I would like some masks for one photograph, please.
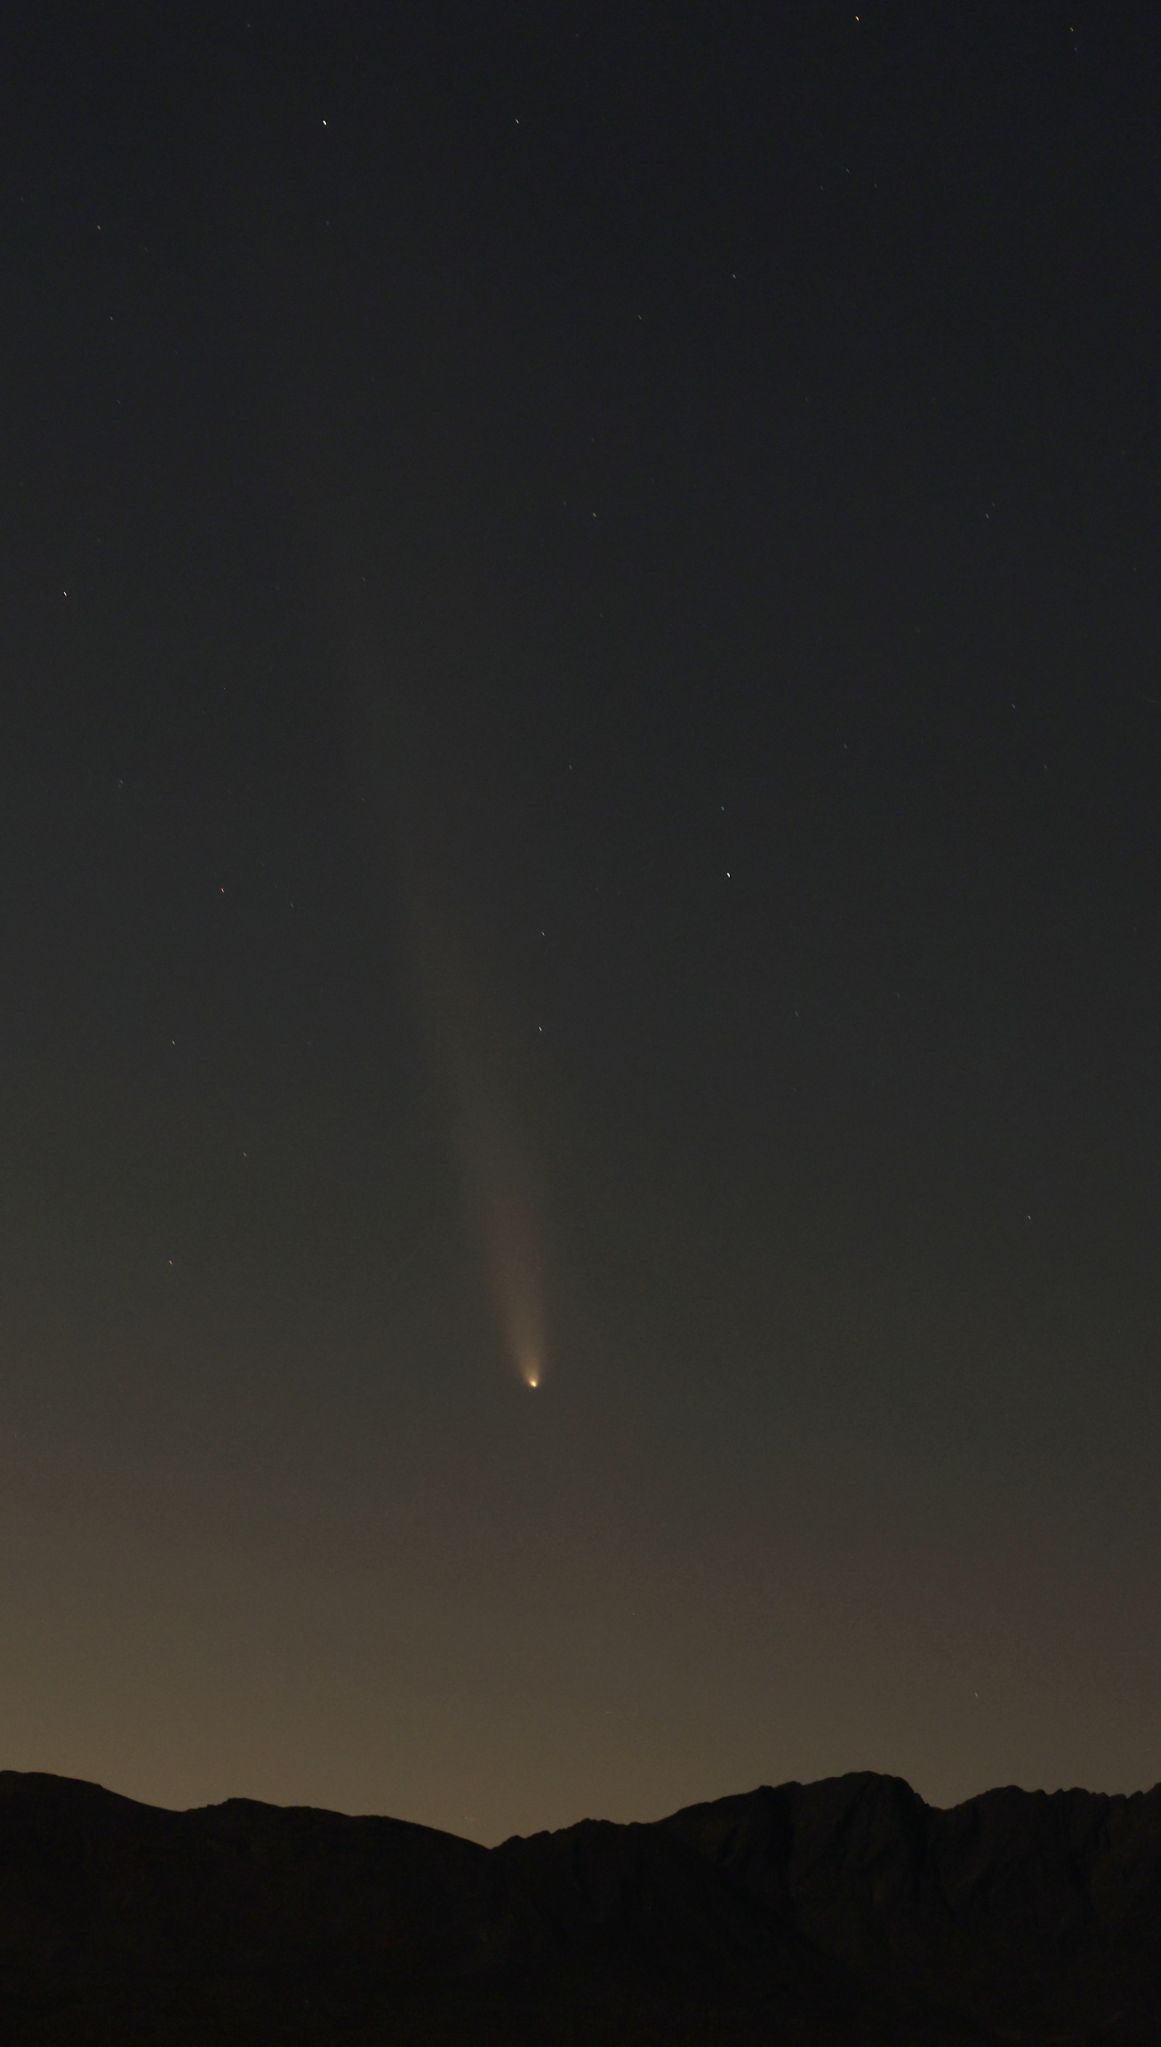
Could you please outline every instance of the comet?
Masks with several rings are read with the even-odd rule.
[[[540,1388],[548,1352],[546,1345],[542,1203],[523,1059],[515,1056],[516,1039],[497,989],[499,963],[486,940],[492,919],[465,866],[466,843],[456,851],[456,833],[432,825],[448,808],[442,736],[435,725],[426,728],[423,706],[387,717],[369,708],[368,747],[384,761],[383,856],[399,922],[401,956],[408,962],[415,1011],[441,1102],[441,1114],[498,1336],[510,1371],[532,1391]],[[345,573],[337,585],[343,596],[335,608],[347,647],[346,660],[357,676],[366,662],[382,665],[377,646],[389,636],[362,596],[348,592]]]

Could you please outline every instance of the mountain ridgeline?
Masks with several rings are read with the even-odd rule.
[[[0,2039],[35,2047],[332,2047],[515,2047],[722,2043],[727,2047],[969,2047],[969,2043],[1037,2043],[1037,2047],[1153,2047],[1161,2037],[1161,1788],[1129,1796],[995,1789],[948,1811],[928,1807],[901,1779],[865,1774],[759,1790],[684,1809],[654,1824],[585,1823],[489,1848],[413,1824],[237,1800],[183,1813],[148,1807],[81,1781],[0,1771]]]

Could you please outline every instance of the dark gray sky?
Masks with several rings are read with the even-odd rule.
[[[759,1782],[876,1767],[945,1804],[999,1781],[1131,1790],[1158,1777],[1159,869],[1157,139],[1147,81],[1156,23],[1134,5],[524,8],[256,4],[247,9],[17,7],[6,59],[0,751],[2,1420],[3,1763],[88,1777],[162,1804],[250,1796],[393,1813],[490,1839],[591,1814],[639,1818]]]

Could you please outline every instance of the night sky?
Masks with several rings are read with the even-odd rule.
[[[1002,1782],[1131,1791],[1158,1779],[1161,1407],[1161,787],[1157,31],[1152,10],[1089,0],[540,6],[469,4],[58,7],[44,0],[11,11],[4,60],[0,1086],[2,1763],[89,1778],[164,1805],[247,1796],[393,1814],[490,1840],[583,1817],[650,1818],[695,1799],[858,1768],[898,1772],[939,1805]]]

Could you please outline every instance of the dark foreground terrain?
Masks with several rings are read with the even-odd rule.
[[[571,2047],[767,2043],[767,2047],[936,2047],[995,2041],[1154,2047],[1161,2041],[1161,1788],[1131,1797],[995,1790],[947,1812],[929,1808],[900,1780],[867,1774],[756,1790],[639,1826],[586,1822],[561,1832],[514,1839],[493,1850],[403,1822],[233,1801],[183,1814],[147,1807],[83,1782],[0,1772],[0,2041],[31,2047],[372,2047],[484,2047]]]

